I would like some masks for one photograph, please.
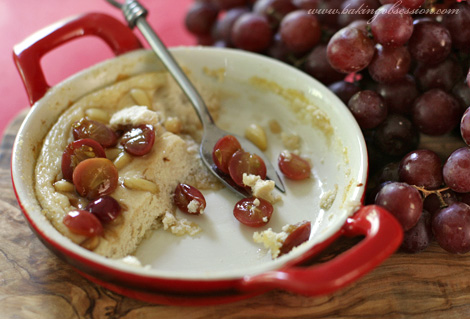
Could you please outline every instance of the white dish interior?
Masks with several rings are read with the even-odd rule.
[[[20,130],[15,143],[12,160],[12,171],[14,184],[19,200],[34,228],[38,229],[42,236],[62,246],[65,250],[114,269],[156,277],[188,279],[206,279],[237,278],[278,268],[288,262],[301,256],[314,245],[333,235],[359,206],[364,192],[367,169],[367,158],[365,145],[360,130],[351,114],[338,98],[318,82],[305,74],[277,61],[253,54],[227,49],[183,47],[171,49],[177,60],[205,85],[221,92],[222,108],[218,125],[229,131],[243,135],[244,128],[251,123],[256,122],[267,128],[269,120],[276,119],[281,125],[284,131],[300,135],[302,140],[302,154],[310,158],[313,164],[313,177],[307,181],[291,181],[284,179],[287,192],[281,203],[275,204],[275,211],[269,224],[265,228],[256,229],[243,226],[233,217],[232,210],[238,198],[226,190],[205,193],[208,205],[203,216],[184,216],[200,224],[204,232],[194,237],[177,237],[163,230],[157,230],[141,244],[135,254],[143,264],[151,267],[138,267],[99,256],[73,243],[56,231],[43,215],[34,194],[33,186],[35,161],[43,139],[49,129],[69,103],[92,91],[110,84],[123,75],[131,75],[163,69],[153,53],[146,51],[135,51],[105,62],[83,71],[54,87],[32,108]],[[253,232],[271,228],[278,233],[285,224],[299,222],[303,220],[312,220],[312,232],[309,242],[286,256],[273,260],[267,250],[252,241]],[[269,147],[267,152],[275,165],[279,153],[283,148],[279,136],[267,130]],[[334,200],[328,209],[323,208],[327,197]],[[252,77],[257,77],[270,82],[266,87]],[[299,107],[303,111],[297,112],[291,110]],[[319,129],[328,122],[325,129]],[[312,111],[304,112],[307,107]]]

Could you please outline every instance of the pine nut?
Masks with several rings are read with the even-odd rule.
[[[275,134],[281,133],[282,129],[278,121],[274,119],[272,120],[270,120],[268,124],[271,132]]]
[[[180,119],[176,117],[169,117],[165,120],[164,125],[165,129],[170,132],[175,134],[179,134],[181,132],[182,128],[182,123]]]
[[[115,159],[113,163],[119,171],[121,169],[132,161],[133,157],[131,155],[124,151],[122,151]]]
[[[260,126],[256,124],[251,124],[245,131],[245,137],[256,145],[259,149],[263,151],[266,150],[267,146],[267,139],[266,134],[263,128]]]
[[[153,107],[152,106],[151,101],[147,94],[144,90],[136,88],[130,90],[130,94],[133,99],[138,105],[142,106],[146,106],[149,108]]]
[[[124,186],[131,189],[136,190],[147,191],[152,193],[156,193],[160,192],[158,186],[154,183],[148,180],[141,178],[136,178],[132,177],[134,178],[125,178],[123,181]]]
[[[106,148],[105,150],[106,158],[107,158],[113,161],[123,152],[123,149],[121,148]]]
[[[53,184],[54,187],[57,192],[65,192],[63,193],[69,192],[73,192],[74,190],[74,185],[70,182],[63,179],[58,181]]]
[[[85,110],[85,116],[92,120],[95,120],[104,123],[108,123],[110,118],[110,117],[109,113],[102,109],[96,108],[92,108]]]

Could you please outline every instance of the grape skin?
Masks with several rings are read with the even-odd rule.
[[[381,96],[375,92],[370,90],[365,90],[359,92],[352,96],[348,103],[348,107],[354,116],[356,120],[362,129],[368,129],[375,128],[385,120],[387,116],[387,108]]]
[[[297,10],[286,15],[281,22],[279,30],[282,40],[290,51],[294,53],[305,53],[312,49],[320,40],[321,32],[318,20],[314,15],[309,14],[303,10]]]
[[[456,192],[461,193],[465,193],[470,192],[470,148],[466,147],[462,147],[454,151],[448,158],[443,168],[443,175],[446,185]]]
[[[433,217],[432,224],[433,233],[439,245],[448,252],[462,254],[470,251],[470,206],[463,203],[457,202],[441,210]]]
[[[401,161],[399,167],[399,181],[429,189],[436,189],[442,186],[443,182],[442,169],[441,161],[438,155],[433,151],[425,149],[419,149],[411,152],[404,156]]]
[[[465,112],[461,119],[460,128],[461,135],[465,143],[470,146],[470,106]]]
[[[426,92],[416,99],[413,106],[412,115],[414,124],[417,126],[422,133],[434,136],[442,135],[451,131],[459,123],[460,109],[458,101],[451,95],[439,89],[433,89]]]
[[[434,21],[422,21],[424,22],[415,24],[413,32],[408,44],[409,50],[413,58],[417,61],[426,64],[437,64],[445,60],[451,51],[452,43],[450,32],[443,26],[439,23]]]
[[[422,214],[416,225],[409,230],[404,232],[404,236],[403,241],[401,245],[401,249],[406,252],[411,253],[416,253],[425,250],[429,245],[433,238],[431,221],[431,217],[430,213],[425,210],[423,210]]]
[[[382,206],[395,216],[402,226],[404,231],[410,230],[418,221],[422,213],[423,207],[422,197],[417,189],[405,183],[393,182],[383,186],[381,190],[377,194],[375,202],[378,205]]]
[[[345,73],[357,72],[367,67],[370,63],[373,57],[375,48],[372,40],[362,31],[356,28],[347,27],[338,31],[330,40],[327,47],[327,54],[328,60],[334,69],[340,72]]]
[[[252,13],[245,13],[238,18],[234,24],[231,35],[231,40],[236,47],[242,49],[249,51],[260,52],[268,48],[271,42],[272,32],[267,19],[263,16]]]
[[[396,47],[402,46],[408,41],[412,34],[413,30],[413,18],[407,13],[402,13],[407,10],[401,6],[397,6],[390,4],[386,4],[379,8],[375,13],[370,24],[372,34],[377,42],[385,46]]]
[[[379,83],[396,83],[404,78],[410,69],[411,63],[411,57],[407,48],[403,46],[395,48],[381,46],[377,44],[375,54],[368,68],[369,73],[374,80]]]

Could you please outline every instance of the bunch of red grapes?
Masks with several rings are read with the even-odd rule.
[[[185,21],[186,28],[197,37],[199,44],[236,48],[266,55],[297,67],[328,86],[348,107],[362,129],[368,147],[370,166],[368,201],[386,207],[400,222],[405,232],[402,249],[409,252],[419,252],[426,248],[434,238],[443,249],[453,253],[470,252],[470,141],[470,1],[424,0],[196,0],[188,10]],[[422,135],[431,136],[452,135],[463,140],[462,146],[443,159],[432,150],[418,148]]]

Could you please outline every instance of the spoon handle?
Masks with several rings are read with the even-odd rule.
[[[136,26],[150,45],[150,46],[185,94],[194,107],[204,127],[205,126],[215,123],[208,110],[204,101],[194,86],[180,67],[171,54],[167,49],[153,29],[148,23],[146,19],[147,11],[140,3],[135,0],[126,0],[124,4],[121,5],[125,17],[130,27],[132,28]]]

